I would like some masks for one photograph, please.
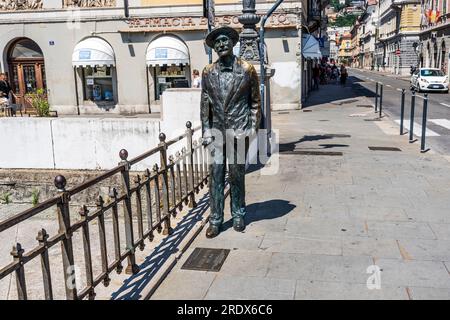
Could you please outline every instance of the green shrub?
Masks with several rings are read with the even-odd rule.
[[[0,203],[3,204],[7,204],[11,203],[11,194],[7,192],[0,195]]]
[[[33,189],[31,193],[32,200],[31,201],[34,207],[35,206],[40,203],[39,202],[40,191],[37,189]]]
[[[44,90],[45,89],[38,89],[33,93],[31,93],[26,95],[27,97],[30,101],[33,107],[36,109],[38,116],[43,117],[48,117],[50,114],[50,106],[48,102],[47,96]]]

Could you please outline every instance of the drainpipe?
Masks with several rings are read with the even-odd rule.
[[[302,38],[303,34],[302,25],[302,21],[303,7],[302,10],[299,15],[298,18],[299,19],[297,29],[298,27],[299,41],[299,47],[300,45],[299,52],[299,57],[300,77],[300,90],[299,101],[300,109],[304,108],[303,107],[303,87],[304,83],[303,75],[304,63],[302,51],[303,46],[303,42]]]
[[[128,0],[124,0],[124,15],[127,19],[129,16],[129,5]]]
[[[77,114],[80,115],[79,98],[78,81],[76,74],[76,67],[75,65],[73,69],[74,71],[75,88],[76,100],[77,110]]]

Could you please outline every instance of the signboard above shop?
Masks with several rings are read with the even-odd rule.
[[[208,25],[208,17],[195,17],[185,16],[183,17],[169,17],[147,18],[135,18],[127,20],[128,29],[123,30],[119,30],[119,32],[147,32],[170,31],[180,30],[184,31],[189,30],[206,30]],[[295,14],[286,13],[280,13],[278,14],[274,14],[267,20],[266,28],[286,28],[297,27],[297,18]],[[221,26],[226,25],[237,29],[242,28],[242,24],[238,20],[239,14],[235,15],[229,15],[215,16],[214,23],[217,26]]]

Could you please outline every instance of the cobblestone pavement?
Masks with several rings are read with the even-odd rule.
[[[347,87],[328,85],[313,93],[308,102],[310,112],[294,111],[273,113],[273,127],[279,130],[281,152],[279,169],[275,175],[264,175],[260,169],[249,173],[246,180],[247,202],[246,230],[241,234],[233,230],[227,204],[226,213],[227,219],[221,234],[213,239],[207,239],[203,231],[152,297],[152,299],[444,299],[450,298],[450,190],[450,162],[444,157],[432,151],[421,155],[419,143],[409,144],[407,137],[398,135],[398,127],[387,115],[380,121],[372,121],[376,115],[369,106],[372,101],[356,94],[349,83]],[[180,268],[196,247],[231,249],[219,272],[185,270]],[[332,156],[303,155],[297,151],[322,151],[343,152]],[[368,146],[395,147],[402,151],[370,151]]]

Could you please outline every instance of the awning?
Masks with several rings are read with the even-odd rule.
[[[304,35],[302,38],[303,42],[302,53],[304,57],[305,58],[309,58],[313,59],[315,58],[320,59],[322,56],[320,49],[319,43],[314,36],[313,36],[309,34],[308,35]]]
[[[104,40],[100,38],[94,37],[90,37],[78,43],[75,47],[72,57],[72,66],[102,66],[104,65],[109,66],[115,66],[115,57],[114,52],[111,46]]]
[[[190,63],[189,58],[189,52],[187,47],[182,41],[175,37],[171,36],[162,36],[151,42],[147,50],[146,55],[146,62],[148,66],[165,65],[177,65],[181,64],[186,65]]]

